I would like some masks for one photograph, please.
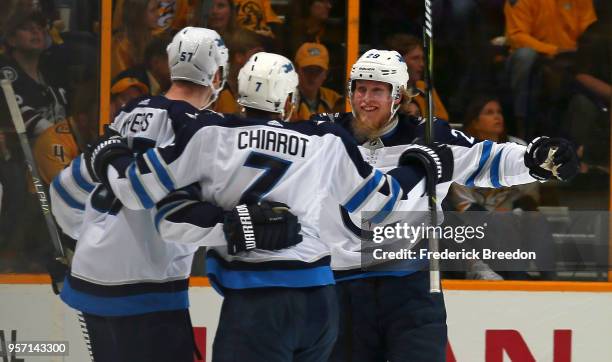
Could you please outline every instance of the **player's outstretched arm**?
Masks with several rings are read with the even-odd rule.
[[[291,213],[286,205],[274,202],[264,201],[257,204],[245,205],[239,205],[226,212],[222,209],[208,202],[200,201],[199,190],[193,185],[173,192],[157,204],[157,211],[155,219],[155,225],[163,239],[170,242],[187,243],[203,246],[227,246],[230,255],[234,255],[240,252],[254,249],[277,250],[292,246],[302,241],[302,237],[299,233],[300,225],[296,216]]]
[[[447,122],[435,122],[436,129],[435,133],[437,141],[454,146],[479,147],[478,155],[473,158],[477,163],[476,169],[470,168],[471,173],[465,181],[469,181],[470,186],[477,186],[494,187],[509,186],[532,182],[536,180],[544,181],[553,178],[568,180],[578,172],[578,161],[576,153],[571,143],[566,140],[559,138],[540,137],[531,142],[531,146],[526,147],[512,143],[496,144],[490,141],[482,141],[467,135],[459,130],[451,129]],[[482,177],[489,173],[505,176],[500,179]],[[547,161],[550,148],[557,150],[553,158]],[[465,161],[460,155],[456,155],[458,160]],[[555,173],[551,168],[555,166]],[[506,157],[502,153],[506,151]],[[474,172],[480,168],[480,172]]]
[[[555,178],[565,181],[576,175],[578,171],[578,160],[574,149],[568,141],[557,138],[542,137],[535,140],[527,147],[513,143],[507,143],[499,144],[489,141],[477,143],[470,148],[458,146],[450,146],[453,152],[455,161],[453,181],[471,187],[475,186],[497,188],[523,184]]]
[[[88,150],[86,157],[86,161],[93,178],[109,187],[125,207],[132,209],[148,209],[154,207],[156,203],[171,192],[175,190],[205,179],[205,170],[212,161],[216,147],[217,138],[210,133],[202,132],[211,123],[204,120],[200,122],[193,122],[190,127],[184,126],[176,136],[174,143],[165,147],[152,148],[141,154],[134,156],[127,144],[126,140],[115,134],[110,134],[102,138]]]

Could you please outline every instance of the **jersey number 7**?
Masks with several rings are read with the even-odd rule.
[[[262,200],[265,195],[269,193],[284,175],[293,162],[276,157],[257,152],[251,152],[245,162],[243,166],[265,170],[248,188],[241,197],[240,202],[242,204],[250,204],[257,203]]]

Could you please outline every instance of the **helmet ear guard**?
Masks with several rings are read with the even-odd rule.
[[[238,75],[238,97],[237,102],[242,106],[280,114],[283,120],[288,120],[297,104],[298,96],[297,85],[298,87],[298,76],[291,61],[285,57],[277,54],[260,52],[253,55],[241,69]],[[285,109],[287,97],[291,96],[292,110],[285,116]]]

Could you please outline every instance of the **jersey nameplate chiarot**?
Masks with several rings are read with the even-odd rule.
[[[243,131],[238,133],[238,149],[254,148],[276,152],[296,156],[305,157],[306,149],[309,139],[270,130],[262,129],[253,130]]]

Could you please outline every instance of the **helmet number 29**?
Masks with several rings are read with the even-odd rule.
[[[193,54],[193,52],[181,52],[180,55],[180,61],[185,61],[190,62],[192,58]]]

